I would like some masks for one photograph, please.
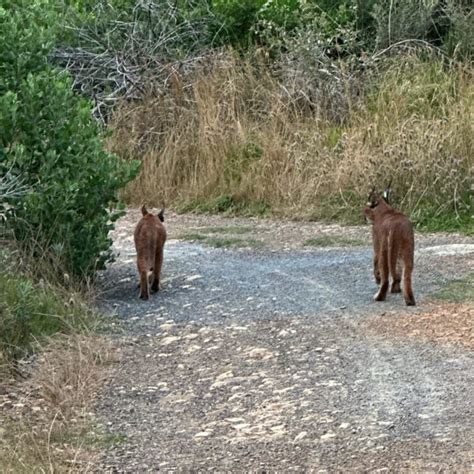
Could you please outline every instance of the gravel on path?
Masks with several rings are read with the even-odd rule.
[[[472,347],[450,339],[411,337],[413,332],[400,330],[400,320],[408,327],[418,317],[428,327],[426,314],[438,305],[430,295],[446,283],[474,272],[474,240],[466,237],[438,234],[417,236],[414,288],[418,306],[406,308],[400,295],[390,295],[384,304],[371,301],[376,289],[371,270],[370,228],[327,226],[319,224],[196,216],[168,216],[169,240],[165,247],[162,290],[145,303],[137,298],[133,228],[138,219],[138,210],[131,210],[118,226],[113,238],[120,258],[101,276],[99,307],[117,316],[114,336],[122,354],[121,361],[99,399],[97,414],[101,424],[124,441],[107,449],[98,470],[111,472],[280,471],[300,470],[355,471],[470,471],[474,468],[472,391],[474,374]],[[219,248],[177,239],[189,232],[224,234],[235,234],[237,226],[248,229],[238,237],[262,240],[262,248]],[[346,247],[307,247],[306,240],[323,235],[360,239],[365,244]],[[463,305],[462,331],[472,335],[473,306]]]

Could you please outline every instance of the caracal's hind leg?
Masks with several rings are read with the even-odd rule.
[[[391,293],[400,293],[401,291],[400,284],[401,280],[401,276],[398,270],[397,265],[398,260],[399,256],[399,247],[394,242],[390,247],[388,256],[389,262],[389,271],[392,278]]]
[[[140,273],[140,292],[139,297],[144,300],[147,300],[149,297],[149,288],[148,290],[149,284],[148,273],[146,269],[143,269]]]
[[[158,246],[155,256],[155,261],[153,273],[153,279],[151,287],[151,292],[155,292],[159,291],[160,285],[160,277],[163,260],[163,246]]]
[[[374,301],[384,301],[388,290],[389,284],[389,270],[388,257],[386,249],[382,249],[379,256],[378,266],[380,273],[380,286],[379,290],[374,297]]]
[[[411,251],[406,251],[403,257],[404,266],[403,267],[403,293],[405,301],[407,306],[411,306],[416,304],[413,292],[412,285],[412,274],[414,266],[413,261],[413,251],[409,250]]]
[[[374,278],[377,285],[379,285],[381,281],[380,272],[379,267],[378,256],[375,252],[374,254],[373,261],[373,268]]]
[[[377,239],[375,235],[373,237],[373,272],[375,281],[377,285],[379,285],[381,280],[380,276],[379,263],[380,243],[378,237]]]

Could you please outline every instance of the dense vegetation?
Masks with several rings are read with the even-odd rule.
[[[118,192],[138,171],[137,163],[124,161],[104,149],[101,127],[93,117],[90,101],[73,92],[73,79],[65,71],[51,65],[50,54],[66,36],[61,13],[64,6],[45,0],[3,0],[0,4],[0,186],[0,214],[2,253],[0,263],[0,373],[4,362],[14,361],[29,352],[45,336],[82,329],[91,318],[88,309],[74,302],[68,303],[73,291],[58,289],[58,281],[63,285],[83,281],[112,258],[108,233],[119,214]]]
[[[50,2],[4,1],[0,10],[0,38],[2,45],[0,60],[0,168],[2,180],[15,181],[23,187],[24,192],[2,196],[11,209],[6,213],[6,223],[17,241],[28,247],[34,259],[46,256],[60,263],[64,270],[81,277],[92,273],[110,259],[108,232],[118,214],[112,210],[117,203],[117,191],[133,177],[135,165],[126,163],[104,150],[98,124],[92,117],[90,103],[73,92],[71,79],[65,72],[55,69],[49,64],[48,55],[61,34],[61,17],[52,7]]]
[[[472,58],[474,41],[472,4],[468,1],[434,0],[429,2],[377,0],[275,0],[271,1],[193,0],[136,2],[131,0],[68,2],[66,20],[69,26],[50,61],[69,70],[83,94],[96,100],[95,115],[113,131],[108,147],[124,158],[142,160],[142,173],[122,194],[129,203],[149,202],[191,211],[285,215],[313,219],[340,219],[358,223],[362,204],[371,185],[383,186],[391,180],[397,196],[397,205],[408,212],[419,228],[471,231],[469,169],[472,158],[472,127],[469,119],[473,106]]]

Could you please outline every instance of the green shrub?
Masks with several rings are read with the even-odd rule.
[[[474,59],[474,8],[466,2],[465,7],[461,1],[459,5],[451,4],[448,11],[451,24],[451,27],[449,33],[446,38],[444,46],[449,55],[458,58],[462,60],[471,61]]]
[[[117,191],[133,178],[139,168],[136,163],[125,164],[115,156],[104,151],[99,127],[92,118],[90,104],[72,93],[72,82],[66,74],[55,71],[48,66],[46,53],[53,46],[55,29],[50,22],[43,22],[47,17],[54,23],[54,12],[47,1],[38,1],[30,4],[26,1],[15,4],[6,2],[0,12],[0,38],[3,53],[0,57],[0,91],[4,91],[0,98],[0,172],[20,177],[23,184],[32,190],[26,195],[9,199],[14,211],[6,219],[17,240],[31,249],[37,255],[50,253],[63,264],[66,270],[80,276],[88,275],[111,259],[109,232],[119,215],[114,209],[118,206]]]
[[[91,311],[76,302],[67,305],[63,296],[55,289],[46,285],[35,285],[28,277],[15,275],[2,271],[0,275],[0,360],[2,356],[9,361],[15,361],[33,351],[36,342],[40,342],[45,337],[53,335],[59,332],[67,333],[74,329],[85,329],[93,326],[95,319]]]

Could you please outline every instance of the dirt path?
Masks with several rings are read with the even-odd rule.
[[[419,306],[407,309],[400,295],[390,295],[385,304],[371,301],[376,288],[372,281],[369,230],[366,226],[349,228],[260,220],[211,218],[191,216],[168,216],[169,239],[165,254],[163,291],[144,303],[137,298],[132,231],[139,214],[132,210],[117,228],[114,241],[122,256],[103,276],[101,307],[118,315],[117,343],[122,347],[122,361],[98,402],[98,417],[110,432],[124,439],[106,451],[101,469],[114,472],[201,471],[375,470],[452,470],[468,472],[473,468],[473,416],[471,394],[474,375],[472,349],[473,312],[471,306],[436,306],[441,321],[455,311],[460,325],[458,338],[438,337],[425,339],[423,325],[431,322],[426,315],[433,311],[430,294],[455,277],[470,274],[474,268],[474,239],[440,235],[418,237],[414,288]],[[343,235],[352,239],[346,247],[308,247],[307,240],[323,236],[332,244]]]

